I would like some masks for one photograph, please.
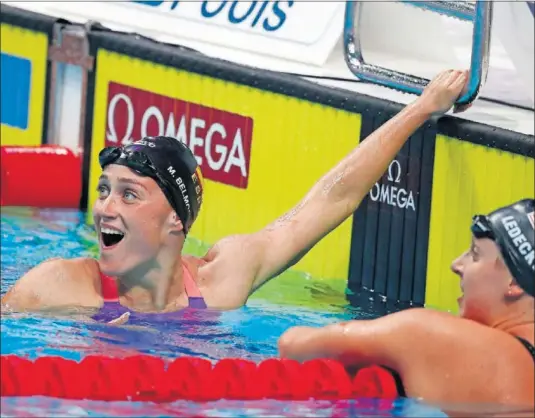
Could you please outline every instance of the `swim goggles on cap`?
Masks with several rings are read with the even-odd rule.
[[[492,230],[490,221],[486,215],[474,215],[472,223],[471,230],[475,237],[479,239],[483,238],[487,238],[495,241],[495,236]]]
[[[112,146],[104,148],[99,154],[99,162],[102,168],[117,161],[120,157],[121,158],[128,162],[128,166],[144,175],[152,177],[158,176],[158,172],[146,154],[139,151],[135,151],[125,150],[124,148]]]
[[[178,206],[174,197],[173,188],[170,184],[159,172],[148,156],[141,151],[127,150],[125,148],[112,146],[103,149],[99,154],[99,162],[102,168],[110,164],[116,163],[119,159],[128,167],[138,172],[143,175],[150,177],[156,182],[181,220],[186,233],[187,221],[189,217],[186,209]]]

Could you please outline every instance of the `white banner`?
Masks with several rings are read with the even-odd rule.
[[[272,57],[288,59],[307,64],[322,65],[325,61],[342,33],[345,3],[338,1],[309,2],[289,0],[285,1],[238,1],[220,0],[200,1],[168,0],[164,1],[134,0],[119,2],[110,1],[94,3],[81,1],[57,2],[40,1],[28,2],[8,2],[17,7],[21,7],[81,22],[95,20],[113,29],[133,31],[163,41],[186,45],[203,51],[201,45],[215,45]]]

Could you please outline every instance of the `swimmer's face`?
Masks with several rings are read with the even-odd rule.
[[[489,325],[499,310],[504,305],[512,280],[511,276],[501,257],[499,250],[495,242],[489,239],[479,239],[473,238],[470,249],[464,253],[452,263],[452,269],[460,278],[460,285],[463,293],[459,300],[460,315],[465,318]]]
[[[136,268],[144,266],[149,267],[149,263],[154,260],[170,235],[170,229],[173,212],[165,196],[154,180],[148,177],[138,175],[127,167],[119,165],[111,164],[104,169],[97,186],[98,196],[93,209],[95,226],[98,234],[100,250],[100,266],[104,274],[112,276],[118,276],[128,273]]]

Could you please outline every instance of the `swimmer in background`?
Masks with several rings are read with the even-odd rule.
[[[532,197],[498,209],[487,215],[474,216],[471,228],[473,237],[470,248],[452,263],[452,271],[459,276],[463,295],[459,299],[460,316],[424,308],[413,308],[372,320],[357,320],[320,327],[291,327],[279,339],[280,357],[303,361],[316,358],[331,358],[341,361],[348,368],[357,368],[369,365],[381,365],[391,370],[401,396],[421,398],[427,402],[449,405],[467,403],[488,403],[526,407],[523,415],[504,410],[499,416],[534,416],[535,349],[534,344],[535,324],[535,243],[534,220],[535,202]],[[449,416],[476,416],[465,412],[448,411]]]
[[[121,148],[109,147],[101,151],[99,158],[103,171],[98,184],[98,197],[92,210],[100,248],[100,258],[52,259],[36,266],[15,283],[2,299],[2,309],[13,311],[61,310],[85,308],[94,320],[113,323],[136,322],[136,316],[146,321],[148,315],[164,315],[168,317],[186,307],[225,310],[241,307],[255,290],[301,259],[317,242],[353,214],[372,186],[382,175],[410,136],[434,114],[448,111],[462,92],[467,80],[466,72],[449,70],[441,73],[429,83],[422,95],[360,143],[356,148],[316,183],[300,203],[281,218],[255,233],[230,236],[219,241],[201,259],[182,254],[185,237],[199,213],[202,199],[202,179],[195,158],[187,147],[175,139],[166,137],[146,138]]]

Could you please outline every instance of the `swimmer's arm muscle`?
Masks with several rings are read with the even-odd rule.
[[[303,327],[293,327],[286,331],[279,339],[279,352],[281,357],[304,361],[317,358],[330,358],[338,360],[347,366],[363,367],[367,365],[378,364],[391,368],[402,373],[408,364],[414,365],[419,356],[419,349],[418,344],[423,340],[428,340],[429,335],[425,326],[421,326],[422,319],[430,320],[422,309],[411,309],[372,320],[357,320],[334,324],[319,328]]]
[[[256,243],[263,248],[261,261],[254,278],[253,289],[257,288],[270,279],[297,262],[320,240],[344,221],[354,212],[373,185],[380,178],[407,140],[431,115],[431,109],[423,102],[417,100],[413,104],[409,105],[361,142],[356,148],[316,183],[302,201],[285,215],[256,234]]]

